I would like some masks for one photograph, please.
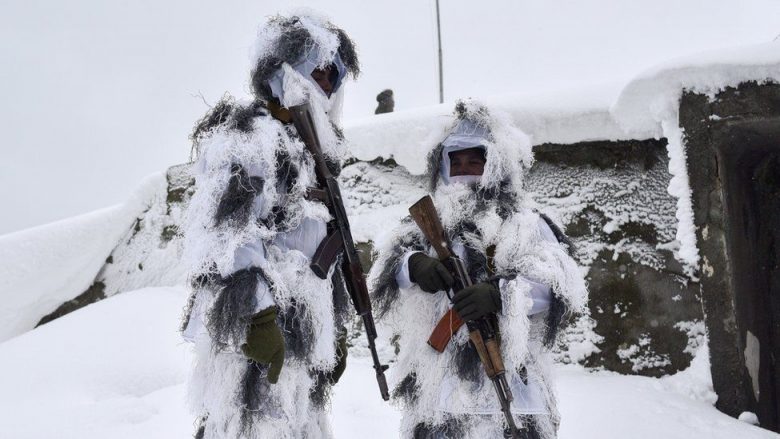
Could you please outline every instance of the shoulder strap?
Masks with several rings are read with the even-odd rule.
[[[566,245],[569,254],[573,255],[575,251],[574,245],[570,238],[562,231],[560,227],[551,220],[548,216],[541,212],[537,212],[540,216],[550,228],[555,236],[559,243]]]

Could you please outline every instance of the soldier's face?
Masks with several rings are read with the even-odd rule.
[[[329,99],[333,91],[333,85],[331,81],[332,73],[335,67],[329,66],[322,69],[315,69],[310,75],[319,86]]]
[[[450,176],[473,175],[482,175],[484,171],[484,166],[486,162],[483,148],[471,148],[462,150],[449,153],[450,161]]]

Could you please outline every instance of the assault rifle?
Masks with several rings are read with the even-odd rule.
[[[520,438],[520,434],[513,419],[510,408],[513,397],[506,379],[506,375],[498,341],[498,333],[494,315],[489,315],[476,320],[466,322],[469,333],[469,338],[478,354],[486,374],[493,384],[497,394],[501,408],[508,426],[504,433],[505,438]],[[436,252],[439,259],[451,273],[455,281],[452,291],[456,292],[472,284],[464,263],[452,250],[451,243],[446,235],[435,207],[430,196],[425,196],[409,208],[410,214]],[[463,321],[452,308],[442,320]],[[444,351],[437,348],[433,340],[429,340],[429,344],[440,352]],[[447,291],[448,297],[452,299],[451,293]]]
[[[330,228],[330,232],[320,244],[314,255],[310,266],[314,273],[322,279],[327,278],[329,268],[341,253],[341,268],[349,295],[357,313],[363,321],[381,395],[384,401],[389,399],[388,387],[384,373],[388,366],[380,363],[375,344],[377,334],[372,314],[370,301],[364,273],[353,240],[347,215],[345,210],[337,181],[330,171],[321,147],[308,103],[289,108],[295,128],[314,160],[319,188],[310,188],[307,195],[325,203],[334,219]]]

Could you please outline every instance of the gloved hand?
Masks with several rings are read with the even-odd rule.
[[[344,372],[346,367],[348,354],[347,337],[346,329],[341,329],[337,339],[336,354],[337,362],[333,370],[328,374],[328,378],[333,384],[337,383]]]
[[[442,290],[447,290],[454,284],[454,280],[448,270],[438,259],[428,256],[420,252],[412,254],[408,261],[410,280],[415,283],[424,291],[431,293],[435,293]]]
[[[268,376],[268,381],[273,384],[277,382],[283,365],[285,349],[283,336],[276,322],[277,312],[275,307],[269,307],[256,314],[251,318],[246,341],[241,347],[242,352],[249,358],[257,363],[269,365]]]
[[[457,292],[453,298],[453,306],[460,317],[467,321],[478,319],[488,314],[497,312],[501,310],[502,306],[501,298],[499,289],[492,283],[488,282],[482,282],[465,288]]]

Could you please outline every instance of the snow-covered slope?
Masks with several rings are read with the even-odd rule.
[[[44,316],[52,312],[63,303],[74,298],[89,287],[108,257],[139,215],[146,209],[152,192],[166,181],[162,174],[147,178],[128,201],[123,204],[65,220],[11,234],[0,236],[0,320],[0,342],[29,330]]]
[[[186,291],[181,288],[149,288],[115,296],[87,307],[0,345],[0,407],[2,411],[2,437],[18,439],[123,439],[187,438],[192,434],[194,421],[185,408],[185,383],[192,358],[189,345],[183,344],[178,334],[176,317],[186,301]],[[562,415],[560,439],[770,439],[778,435],[735,420],[717,411],[710,404],[682,395],[707,395],[706,384],[702,387],[691,374],[700,374],[702,369],[688,371],[679,381],[626,376],[603,372],[590,373],[575,367],[558,367],[558,385]],[[397,438],[400,415],[395,409],[381,401],[376,390],[370,359],[351,349],[346,374],[335,388],[331,416],[336,437],[340,439],[374,438],[381,439]],[[696,388],[685,388],[681,382]]]

